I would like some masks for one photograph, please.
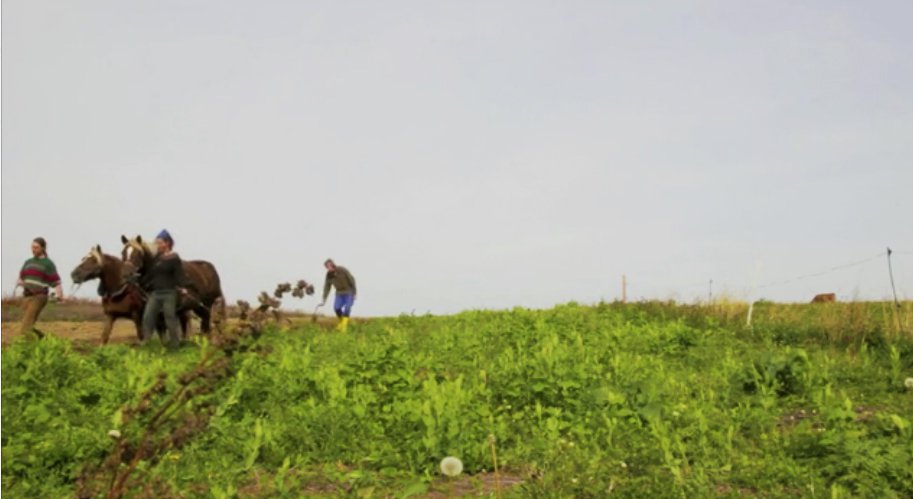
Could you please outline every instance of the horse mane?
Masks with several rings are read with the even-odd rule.
[[[131,238],[127,244],[137,250],[142,251],[144,255],[147,255],[153,257],[157,255],[157,247],[147,241],[138,242],[137,238]]]
[[[143,241],[142,245],[145,253],[153,257],[157,255],[158,250],[157,246],[154,245],[148,242]]]
[[[122,264],[123,263],[120,258],[110,254],[102,253],[103,262],[108,264],[113,263],[118,264],[118,263]]]
[[[116,256],[101,252],[100,254],[102,259],[102,268],[98,287],[100,296],[118,291],[117,290],[117,285],[111,286],[112,282],[110,282],[112,279],[123,282],[122,272],[123,270],[123,263],[121,259]],[[109,289],[113,287],[115,289]]]

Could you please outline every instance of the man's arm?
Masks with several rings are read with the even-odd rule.
[[[357,295],[357,291],[356,282],[354,277],[351,272],[349,272],[346,268],[346,277],[350,284],[352,290],[353,296]]]
[[[322,303],[326,303],[332,284],[331,274],[332,273],[328,272],[325,278]]]
[[[22,275],[22,273],[25,268],[27,264],[27,261],[25,265],[24,263],[22,267],[21,267],[19,275],[16,282],[16,286],[19,287],[24,287],[24,281]],[[15,289],[14,287],[14,291],[15,293]]]
[[[58,301],[64,301],[64,297],[62,285],[62,281],[57,272],[55,264],[51,261],[50,268],[50,279],[53,281],[52,284],[55,288],[55,290]]]

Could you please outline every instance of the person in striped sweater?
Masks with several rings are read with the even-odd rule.
[[[21,270],[17,284],[22,287],[24,292],[22,321],[20,332],[24,334],[34,331],[42,336],[40,332],[34,329],[34,325],[47,302],[50,288],[56,288],[57,298],[62,301],[64,299],[61,281],[53,261],[47,256],[47,244],[44,238],[38,237],[32,241],[31,249],[33,256],[25,262]]]

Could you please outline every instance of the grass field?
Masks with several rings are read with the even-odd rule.
[[[341,333],[304,321],[289,329],[274,327],[224,343],[203,341],[172,352],[155,345],[80,349],[65,339],[15,340],[2,351],[2,492],[12,497],[96,496],[120,487],[130,497],[285,497],[316,496],[386,497],[479,495],[513,497],[737,497],[913,497],[913,391],[904,385],[913,374],[913,304],[864,303],[813,305],[756,304],[749,328],[744,303],[705,307],[649,302],[635,304],[565,305],[549,310],[475,311],[455,315],[372,319]],[[465,468],[461,479],[443,479],[437,466],[444,456],[460,457]]]

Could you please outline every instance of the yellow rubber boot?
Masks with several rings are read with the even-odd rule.
[[[337,326],[337,330],[341,332],[343,332],[347,330],[348,325],[349,321],[349,317],[342,317],[339,322]]]

